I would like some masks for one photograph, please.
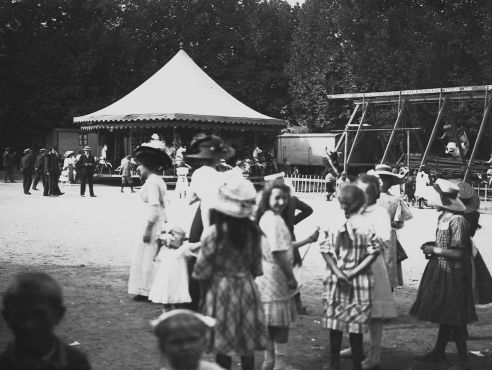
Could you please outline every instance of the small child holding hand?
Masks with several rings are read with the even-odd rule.
[[[25,369],[91,370],[91,368],[85,355],[61,341],[53,332],[63,317],[66,309],[63,305],[62,290],[55,280],[45,273],[37,272],[30,272],[17,275],[6,291],[3,298],[3,315],[14,336],[14,340],[0,356],[0,369],[18,370]]]
[[[179,306],[191,303],[191,299],[188,288],[188,281],[187,258],[193,256],[200,246],[200,243],[189,243],[185,242],[185,234],[184,230],[178,227],[174,227],[162,232],[157,239],[158,248],[154,260],[160,263],[150,291],[149,298],[152,302],[164,304],[164,309],[170,309]]]

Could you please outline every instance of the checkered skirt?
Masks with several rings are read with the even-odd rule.
[[[336,276],[332,273],[327,280],[323,296],[323,305],[324,311],[323,324],[325,328],[344,331],[351,333],[364,333],[371,318],[371,291],[373,287],[373,276],[369,273],[362,273],[351,280],[351,286],[343,288],[338,285]]]
[[[229,355],[235,354],[240,356],[249,355],[254,351],[264,349],[266,344],[266,337],[265,318],[262,304],[258,290],[251,274],[238,273],[225,276],[214,276],[204,299],[203,314],[213,317],[217,320],[215,330],[212,336],[212,350],[217,353]]]

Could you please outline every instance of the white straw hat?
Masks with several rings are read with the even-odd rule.
[[[227,215],[238,218],[247,218],[251,216],[254,210],[257,192],[252,183],[241,175],[232,172],[226,178],[223,184],[219,188],[217,198],[212,208]]]
[[[443,179],[437,179],[433,187],[435,191],[430,201],[432,205],[454,212],[464,212],[466,208],[462,201],[458,197],[459,191],[459,187],[451,182]]]

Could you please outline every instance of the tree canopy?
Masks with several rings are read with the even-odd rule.
[[[174,55],[183,41],[186,50],[202,68],[231,94],[262,113],[286,119],[300,130],[323,131],[343,127],[348,115],[348,103],[327,101],[326,93],[362,92],[488,84],[492,82],[492,2],[485,0],[309,0],[294,7],[282,0],[9,0],[0,2],[0,144],[28,141],[50,128],[71,125],[72,117],[99,109],[122,97],[152,75]],[[473,134],[482,106],[454,104],[450,112],[458,112],[463,123]],[[431,122],[435,112],[417,108],[410,114],[421,123]],[[379,125],[394,117],[394,111],[372,112],[371,119]]]

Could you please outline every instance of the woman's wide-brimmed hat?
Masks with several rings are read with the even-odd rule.
[[[467,182],[462,181],[457,184],[459,188],[458,198],[462,201],[466,208],[464,212],[467,214],[478,211],[480,207],[480,199],[478,194],[476,190]]]
[[[441,179],[437,179],[433,187],[435,191],[430,201],[432,205],[437,206],[443,208],[452,212],[464,212],[466,208],[462,201],[458,198],[459,190],[460,190],[458,186],[447,180]]]
[[[89,146],[85,146],[83,150],[84,151],[91,151],[91,148]]]
[[[224,143],[224,141],[219,137],[215,135],[202,133],[194,136],[190,145],[190,154],[185,155],[187,158],[204,159],[227,159],[231,157],[235,154],[235,150],[230,146]]]
[[[146,167],[156,170],[164,169],[172,165],[172,160],[166,151],[166,147],[164,143],[157,141],[152,141],[154,142],[145,143],[136,148],[133,155],[136,161],[140,164]]]
[[[253,214],[257,193],[253,184],[249,180],[245,179],[242,175],[231,173],[225,180],[223,184],[219,188],[217,196],[212,208],[227,215],[237,218],[248,218]]]
[[[368,174],[373,175],[375,175],[381,178],[385,178],[390,180],[390,182],[394,185],[400,184],[403,182],[404,176],[399,174],[395,173],[392,172],[392,168],[388,165],[384,164],[379,164],[377,165],[376,165],[374,170],[369,171]]]

